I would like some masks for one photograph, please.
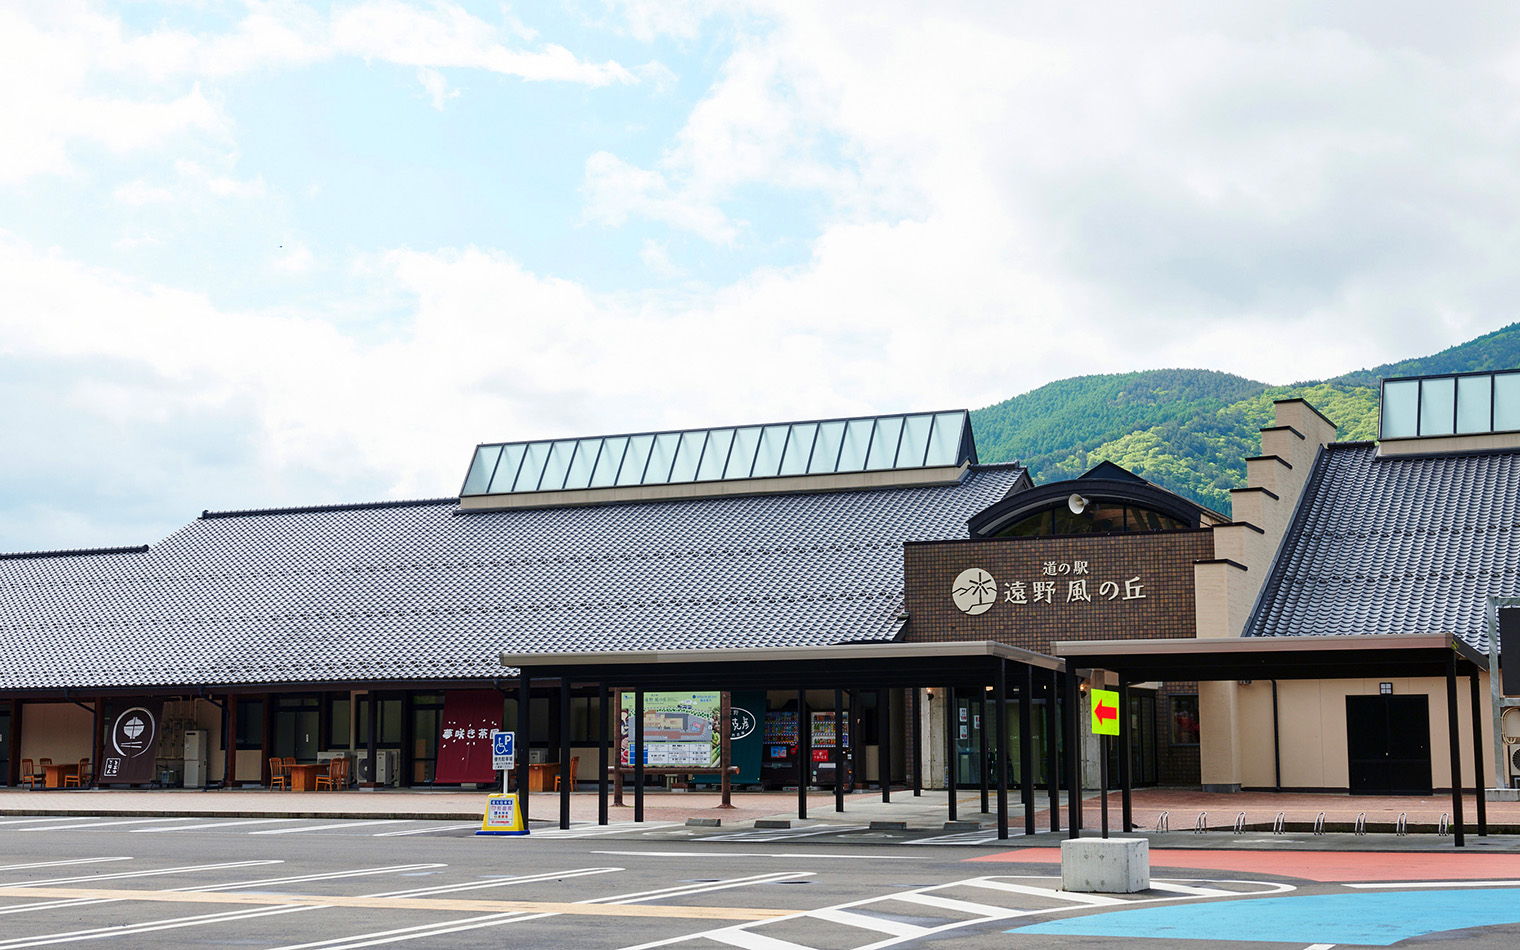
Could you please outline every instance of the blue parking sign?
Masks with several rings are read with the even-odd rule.
[[[515,733],[505,731],[493,731],[491,735],[493,768],[497,770],[509,770],[515,766]]]

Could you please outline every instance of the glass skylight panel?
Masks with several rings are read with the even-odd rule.
[[[751,476],[756,478],[774,476],[778,474],[790,429],[790,425],[772,425],[764,427],[761,435],[759,448]]]
[[[962,433],[967,418],[963,412],[938,413],[934,418],[933,431],[924,465],[929,466],[948,466],[958,464]]]
[[[552,443],[544,442],[528,443],[517,478],[511,490],[516,492],[537,491]]]
[[[761,427],[744,427],[736,430],[728,464],[725,471],[724,479],[742,479],[751,477],[760,441]]]
[[[503,446],[498,445],[478,446],[462,491],[464,495],[482,494],[487,491]]]
[[[526,445],[520,443],[504,445],[489,487],[489,493],[503,493],[512,491],[526,450]]]
[[[539,486],[539,491],[560,490],[564,488],[566,477],[577,443],[573,440],[560,440],[552,443],[547,462]]]
[[[1456,431],[1460,434],[1487,432],[1491,430],[1491,418],[1493,377],[1489,375],[1457,377],[1456,405],[1457,409]]]
[[[582,439],[577,442],[564,483],[565,490],[576,490],[588,488],[603,439]]]
[[[617,477],[616,486],[638,485],[642,484],[654,439],[653,435],[630,436],[621,471]]]
[[[836,469],[847,422],[841,421],[820,423],[808,469],[808,474],[822,474],[833,473]]]
[[[1421,436],[1451,435],[1454,431],[1455,413],[1455,378],[1425,379],[1421,381],[1420,410],[1420,424],[1419,431]]]
[[[865,467],[868,470],[888,469],[894,467],[897,450],[903,426],[903,417],[899,416],[878,417]]]
[[[575,491],[619,487],[770,478],[958,465],[968,416],[965,411],[870,417],[548,441],[505,443],[476,446],[461,494],[467,496],[514,493]],[[1516,427],[1520,429],[1520,372],[1503,391],[1511,394]],[[1463,409],[1478,398],[1468,399],[1468,383],[1463,382]],[[1455,392],[1445,405],[1451,410]]]
[[[848,420],[844,440],[839,460],[835,468],[835,472],[851,472],[860,471],[865,468],[866,460],[876,422],[874,418]]]
[[[680,433],[662,433],[655,436],[653,448],[642,480],[642,484],[663,484],[670,480],[671,469],[680,440]]]
[[[587,487],[594,488],[602,488],[614,485],[629,439],[623,436],[601,439],[602,445]]]
[[[694,481],[707,437],[707,432],[702,430],[682,432],[674,464],[669,477],[670,483],[681,483]]]
[[[802,475],[806,473],[818,427],[815,423],[799,423],[792,426],[779,473],[784,476]]]
[[[1420,381],[1416,379],[1384,382],[1381,409],[1381,437],[1386,439],[1397,438],[1410,438],[1418,436],[1418,406]]]
[[[695,480],[700,481],[710,481],[722,478],[734,438],[734,429],[717,429],[709,432]]]
[[[1493,426],[1495,431],[1503,432],[1520,430],[1520,373],[1495,374],[1493,393]]]
[[[905,418],[903,431],[894,467],[902,468],[923,466],[927,452],[929,439],[932,431],[933,417],[929,415],[912,415]]]

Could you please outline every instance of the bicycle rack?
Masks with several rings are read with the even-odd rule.
[[[1162,811],[1158,816],[1155,829],[1157,833],[1169,833],[1170,829],[1169,824],[1169,811]]]
[[[1364,812],[1357,815],[1353,833],[1359,836],[1364,836],[1367,834],[1366,827],[1366,816]]]
[[[1398,836],[1407,836],[1407,814],[1401,812],[1396,820],[1395,833]]]
[[[1279,812],[1274,819],[1272,831],[1274,835],[1283,835],[1285,832],[1285,813]]]
[[[1438,836],[1447,836],[1450,832],[1450,819],[1448,814],[1443,812],[1440,817],[1437,832]]]
[[[1243,811],[1236,816],[1233,828],[1233,833],[1238,834],[1243,834],[1246,830],[1245,824],[1246,814]]]
[[[1315,819],[1312,832],[1316,835],[1324,835],[1325,816],[1324,812],[1320,812]]]
[[[1207,811],[1200,813],[1195,821],[1194,834],[1203,834],[1207,832]]]

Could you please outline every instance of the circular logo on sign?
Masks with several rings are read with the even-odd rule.
[[[997,589],[995,579],[987,572],[977,567],[961,572],[952,584],[952,598],[958,608],[969,615],[978,615],[988,610],[996,600]]]
[[[140,707],[134,707],[121,714],[117,719],[112,740],[112,744],[118,754],[126,758],[131,758],[145,754],[154,748],[155,728],[154,718],[148,710]]]
[[[742,739],[752,733],[756,727],[756,719],[753,714],[741,707],[733,706],[730,710],[731,721],[730,726],[730,740]]]

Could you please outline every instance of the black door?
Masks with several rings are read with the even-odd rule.
[[[1354,794],[1408,794],[1429,795],[1433,792],[1428,696],[1346,696],[1350,792]]]

